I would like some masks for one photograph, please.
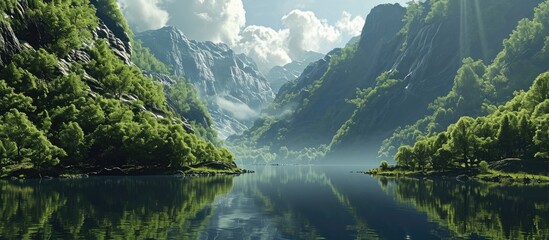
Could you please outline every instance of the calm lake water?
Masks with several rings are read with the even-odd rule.
[[[233,177],[178,178],[174,177],[115,177],[74,180],[50,180],[0,181],[0,239],[422,239],[549,239],[549,187],[535,186],[503,186],[473,183],[460,183],[454,180],[380,179],[352,172],[366,168],[355,166],[250,166],[257,173]]]

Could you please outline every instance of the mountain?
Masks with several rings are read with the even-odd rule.
[[[304,54],[302,59],[296,60],[283,66],[276,66],[271,69],[266,76],[271,85],[274,92],[277,93],[280,88],[284,84],[293,80],[299,77],[299,76],[305,69],[309,64],[318,60],[324,57],[322,54],[314,52],[309,51]]]
[[[225,138],[231,135],[243,132],[258,116],[263,107],[275,97],[269,83],[259,71],[255,63],[249,58],[242,54],[236,54],[227,45],[208,42],[201,42],[190,40],[179,30],[169,26],[161,29],[143,32],[136,35],[136,39],[142,42],[143,46],[149,48],[154,56],[167,65],[171,67],[171,73],[184,77],[193,83],[201,96],[207,101],[209,109],[221,138]]]
[[[65,173],[110,173],[106,168],[120,170],[114,174],[123,174],[120,168],[139,173],[183,170],[192,165],[210,163],[214,161],[231,169],[236,168],[233,155],[225,149],[217,146],[198,135],[192,125],[184,118],[197,119],[205,117],[207,112],[194,110],[197,103],[192,94],[194,88],[180,84],[179,92],[188,93],[179,97],[183,103],[168,103],[163,85],[147,76],[132,63],[132,53],[137,51],[143,56],[148,54],[140,49],[132,49],[132,34],[114,0],[34,1],[21,0],[17,1],[3,1],[0,5],[0,13],[4,16],[0,23],[0,178],[8,175],[37,177],[44,173],[53,176]],[[153,66],[154,60],[150,55],[141,65]],[[180,108],[179,114],[172,108]]]
[[[465,59],[456,77],[451,91],[446,95],[442,96],[432,103],[431,113],[416,122],[397,131],[385,141],[382,151],[391,154],[396,153],[395,159],[400,167],[422,169],[446,170],[456,166],[470,168],[473,164],[486,168],[489,161],[498,170],[516,170],[544,173],[543,160],[549,159],[549,149],[547,145],[549,138],[548,124],[549,110],[548,106],[549,100],[549,43],[547,39],[549,32],[549,1],[545,1],[536,7],[533,19],[522,19],[516,29],[503,43],[504,48],[488,66],[479,61]],[[527,170],[517,165],[531,167]]]
[[[320,77],[299,91],[305,93],[302,98],[281,91],[276,99],[288,99],[287,105],[292,105],[293,112],[279,116],[271,116],[269,121],[258,121],[259,125],[252,128],[262,131],[248,131],[240,140],[252,136],[258,140],[258,148],[268,147],[272,153],[281,154],[281,150],[299,151],[312,148],[326,149],[329,158],[348,160],[363,160],[367,158],[375,158],[382,141],[396,129],[412,123],[429,113],[428,105],[439,97],[445,95],[451,90],[458,70],[462,65],[462,59],[469,57],[491,62],[503,48],[501,42],[513,31],[520,19],[533,17],[534,9],[542,0],[521,1],[517,0],[472,2],[474,1],[449,0],[445,1],[428,1],[411,5],[406,9],[397,4],[385,4],[374,8],[368,16],[358,45],[346,47],[340,54],[332,57],[326,71],[315,75]],[[284,108],[279,105],[273,108]]]

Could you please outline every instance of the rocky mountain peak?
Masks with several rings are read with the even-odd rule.
[[[172,26],[168,26],[157,30],[147,31],[136,35],[136,39],[142,42],[144,46],[149,48],[154,55],[161,61],[170,66],[173,74],[183,76],[190,80],[198,90],[200,95],[208,102],[208,106],[220,135],[223,138],[244,131],[257,117],[265,105],[273,100],[274,94],[269,83],[258,69],[253,60],[242,54],[236,54],[227,44],[208,42],[201,42],[188,39],[180,30]]]

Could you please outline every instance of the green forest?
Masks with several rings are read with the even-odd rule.
[[[548,97],[547,93],[549,81],[547,72],[537,77],[535,75],[545,71],[549,56],[547,50],[549,46],[546,37],[549,33],[549,1],[537,6],[533,20],[523,19],[507,40],[503,42],[504,48],[490,65],[486,66],[481,62],[468,58],[463,61],[463,65],[458,71],[451,91],[445,96],[439,98],[429,106],[434,112],[416,123],[396,132],[391,138],[385,141],[383,151],[391,152],[392,146],[398,146],[404,142],[411,145],[398,147],[395,159],[399,165],[407,168],[444,170],[455,166],[468,167],[479,164],[484,161],[488,163],[508,158],[533,159],[549,159],[547,152],[547,112],[546,108]],[[532,85],[529,90],[523,91],[528,85]],[[504,102],[512,96],[512,100]],[[474,118],[469,116],[484,116]]]
[[[203,103],[199,100],[193,87],[182,78],[171,86],[165,86],[144,74],[141,69],[152,72],[167,73],[167,67],[154,58],[146,49],[135,43],[132,58],[137,66],[128,65],[112,49],[108,40],[94,37],[94,32],[104,20],[98,19],[100,15],[125,26],[125,34],[132,35],[114,0],[92,1],[93,5],[88,0],[68,1],[2,1],[0,11],[9,16],[0,22],[3,28],[11,29],[22,46],[21,51],[5,58],[10,60],[0,67],[0,166],[3,172],[19,168],[41,171],[52,169],[60,171],[67,169],[137,166],[152,169],[180,169],[186,166],[215,161],[226,162],[232,166],[234,157],[230,152],[222,147],[211,125],[211,119]],[[15,11],[20,7],[24,11]],[[188,120],[191,126],[184,124]],[[27,24],[31,20],[34,24]]]

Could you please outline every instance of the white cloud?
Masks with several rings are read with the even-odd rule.
[[[337,43],[341,43],[343,37],[351,37],[359,35],[365,22],[363,18],[359,16],[352,18],[351,13],[343,12],[340,20],[334,25],[328,24],[326,20],[320,19],[312,12],[308,11],[294,10],[281,18],[284,28],[278,31],[268,27],[251,25],[245,28],[240,35],[240,40],[236,46],[234,46],[235,50],[246,54],[256,61],[261,71],[265,72],[276,66],[284,65],[294,60],[299,60],[305,51],[327,52],[334,48]]]
[[[327,52],[337,46],[345,44],[343,41],[360,34],[365,20],[359,16],[353,17],[349,12],[343,12],[340,20],[333,24],[329,24],[327,20],[319,18],[312,11],[293,10],[281,18],[282,29],[276,30],[268,27],[252,25],[244,28],[246,21],[245,12],[242,0],[118,0],[122,7],[123,11],[131,26],[138,31],[160,28],[168,24],[177,27],[191,39],[201,41],[224,42],[239,52],[245,53],[257,63],[261,71],[266,72],[275,66],[283,65],[295,60],[300,60],[304,51]]]
[[[259,116],[259,114],[244,103],[240,102],[233,102],[227,99],[217,96],[215,100],[218,106],[224,111],[229,113],[235,118],[238,120],[247,120],[255,118]]]
[[[285,30],[275,31],[276,30],[266,27],[253,25],[245,28],[241,33],[241,39],[235,47],[235,50],[244,53],[253,59],[257,64],[261,71],[265,72],[269,71],[272,67],[277,66],[284,65],[291,62],[292,60],[289,55],[286,45],[289,31]]]
[[[330,50],[335,42],[336,42],[340,39],[341,35],[338,29],[330,25],[324,20],[320,20],[314,13],[309,11],[294,10],[282,18],[283,25],[289,30],[288,49],[292,56],[297,56],[304,51],[310,51],[325,52]]]
[[[356,36],[360,35],[363,27],[365,23],[365,21],[362,17],[358,16],[354,17],[353,19],[351,14],[345,11],[342,13],[342,17],[336,24],[336,26],[341,32],[350,36]]]
[[[241,29],[245,26],[246,21],[244,8],[242,0],[164,0],[161,6],[170,13],[170,17],[168,24],[172,25],[180,29],[190,38],[195,40],[204,41],[223,42],[233,46],[238,42]]]
[[[161,28],[167,24],[169,17],[169,13],[166,11],[160,8],[159,4],[161,3],[161,0],[118,0],[121,9],[127,20],[136,31],[142,31]]]

